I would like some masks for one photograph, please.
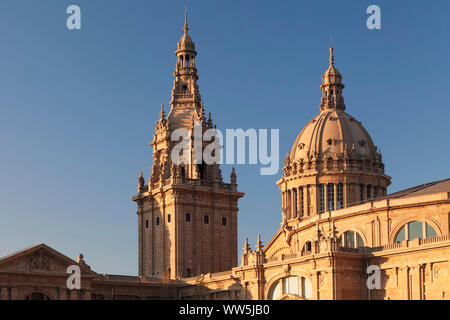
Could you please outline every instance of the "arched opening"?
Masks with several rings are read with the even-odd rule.
[[[312,299],[312,285],[310,280],[304,277],[291,276],[277,280],[270,290],[268,298],[271,300],[276,300],[283,299],[284,296],[296,297],[299,299]]]
[[[309,241],[307,242],[306,242],[302,249],[301,254],[303,255],[307,255],[312,253],[312,243],[313,242]]]
[[[360,234],[354,231],[347,231],[339,237],[339,242],[341,246],[341,247],[352,248],[356,248],[365,247],[363,239],[360,235]]]
[[[31,294],[30,294],[27,296],[26,296],[25,300],[51,300],[50,297],[45,294],[41,292],[35,292]]]
[[[419,221],[412,221],[405,224],[397,233],[394,241],[395,243],[404,241],[405,240],[413,240],[418,238],[422,239],[436,237],[437,233],[432,226],[425,222]]]

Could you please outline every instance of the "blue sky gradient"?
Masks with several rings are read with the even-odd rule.
[[[43,242],[73,258],[81,251],[95,271],[103,273],[137,274],[137,224],[136,205],[129,200],[136,190],[138,173],[142,170],[148,179],[152,162],[152,150],[148,145],[152,138],[161,103],[168,104],[172,87],[176,44],[182,34],[184,6],[189,8],[190,33],[196,44],[200,89],[207,112],[211,112],[219,128],[280,128],[280,164],[304,125],[319,112],[321,76],[328,66],[329,37],[332,33],[337,68],[341,71],[345,85],[344,94],[348,113],[360,120],[382,151],[387,173],[392,176],[391,192],[419,184],[449,177],[449,58],[450,2],[445,0],[423,1],[233,1],[47,0],[43,1],[3,0],[0,4],[0,180],[0,257],[36,243]],[[253,247],[259,232],[265,244],[278,229],[281,216],[281,196],[275,183],[282,175],[259,176],[259,166],[237,166],[239,189],[247,194],[240,202],[239,221],[239,248],[248,236]],[[82,12],[82,31],[69,31],[66,27],[66,8],[72,4],[80,5]],[[382,14],[382,29],[371,31],[366,28],[366,8],[372,4],[380,5]],[[224,178],[229,179],[230,166],[223,166]]]

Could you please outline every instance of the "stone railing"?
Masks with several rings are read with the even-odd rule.
[[[354,253],[361,253],[361,252],[358,248],[354,248],[344,247],[337,246],[337,251],[341,252]]]
[[[166,179],[162,181],[158,181],[151,184],[151,189],[158,189],[162,186],[168,185],[172,183],[177,184],[185,185],[200,186],[218,189],[225,190],[233,191],[237,191],[237,186],[236,184],[220,182],[216,181],[199,179],[194,179],[182,177],[171,177],[173,178]]]

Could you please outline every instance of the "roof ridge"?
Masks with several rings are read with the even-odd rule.
[[[404,196],[410,194],[414,192],[417,192],[424,189],[445,181],[450,180],[450,178],[445,178],[447,179],[438,180],[419,185],[414,186],[406,189],[404,189],[388,195],[389,198],[392,197],[394,198]]]

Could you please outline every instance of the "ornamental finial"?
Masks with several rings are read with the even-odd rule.
[[[185,6],[185,18],[184,31],[186,35],[188,31],[189,30],[187,20],[187,9]]]
[[[329,60],[330,62],[330,66],[334,66],[334,56],[333,52],[334,50],[332,46],[330,48],[330,56]]]
[[[161,108],[160,115],[161,119],[165,119],[166,115],[164,109],[164,104],[161,104]]]

